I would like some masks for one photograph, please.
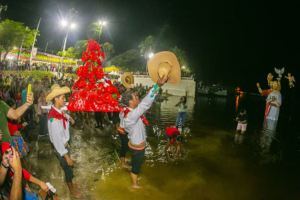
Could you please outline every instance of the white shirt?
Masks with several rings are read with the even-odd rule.
[[[183,107],[187,105],[183,103],[182,102],[181,104],[180,102],[178,111],[181,112],[186,112],[186,109]]]
[[[146,132],[144,123],[141,117],[150,107],[152,104],[158,91],[151,89],[149,92],[135,109],[129,108],[128,106],[128,110],[132,111],[127,114],[126,118],[123,119],[123,127],[128,134],[128,137],[131,143],[135,145],[138,145],[146,141]],[[120,122],[120,126],[122,126],[121,124]]]
[[[68,153],[67,149],[65,148],[65,144],[69,141],[70,137],[69,130],[69,121],[67,121],[66,124],[66,129],[64,128],[62,119],[60,120],[53,118],[52,118],[48,120],[48,128],[50,140],[53,144],[57,152],[62,156],[67,153]],[[52,106],[56,111],[60,113],[64,112],[64,111],[56,109],[54,106]],[[67,114],[65,114],[65,117],[69,120],[70,116]]]

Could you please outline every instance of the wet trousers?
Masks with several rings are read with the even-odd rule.
[[[130,150],[132,159],[131,162],[132,167],[131,172],[136,175],[140,172],[142,164],[143,164],[144,157],[145,153],[145,149],[141,150],[134,150],[130,148],[128,149]]]
[[[186,112],[179,112],[177,118],[176,123],[176,127],[178,130],[178,126],[181,119],[181,126],[184,127],[184,123],[186,118]]]
[[[73,182],[72,181],[72,180],[74,177],[73,170],[72,166],[68,165],[68,164],[65,157],[60,155],[55,149],[56,154],[63,169],[65,173],[65,179],[67,183]],[[70,150],[68,146],[68,145],[64,147],[67,149],[68,153],[67,153],[69,156],[70,158]]]
[[[119,134],[121,141],[120,157],[125,157],[126,155],[126,153],[129,149],[128,144],[129,140],[127,136],[128,135],[126,135],[119,133]]]

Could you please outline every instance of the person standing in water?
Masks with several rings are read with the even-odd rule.
[[[131,153],[132,159],[131,161],[132,165],[131,173],[132,183],[132,188],[140,188],[137,183],[137,177],[141,169],[142,164],[144,159],[146,143],[146,132],[143,121],[147,124],[149,123],[146,120],[143,115],[150,107],[154,101],[155,97],[160,89],[166,82],[165,76],[158,79],[157,84],[149,92],[140,103],[138,96],[131,90],[126,92],[122,94],[121,102],[128,107],[124,111],[124,129],[128,134],[129,141],[128,143],[129,149]]]
[[[184,129],[184,124],[186,117],[186,107],[187,109],[186,102],[186,98],[187,97],[183,96],[179,99],[181,100],[175,105],[175,107],[179,107],[178,110],[178,114],[176,122],[176,129],[178,129],[179,123],[181,119],[181,123],[182,133]]]

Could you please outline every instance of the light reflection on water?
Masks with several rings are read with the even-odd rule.
[[[272,141],[276,140],[276,130],[262,129],[262,123],[250,125],[241,142],[235,142],[236,132],[235,134],[236,125],[233,121],[237,107],[236,98],[214,98],[206,97],[188,98],[187,105],[187,118],[185,124],[185,142],[182,146],[181,158],[177,160],[172,159],[172,154],[167,160],[164,150],[166,143],[164,128],[175,125],[178,112],[174,105],[179,101],[179,97],[169,97],[168,101],[162,102],[161,107],[157,104],[150,109],[145,115],[151,125],[147,128],[147,144],[145,161],[139,176],[139,183],[144,188],[140,190],[131,189],[130,171],[119,168],[119,163],[111,166],[104,166],[103,171],[94,175],[89,184],[92,189],[92,196],[96,199],[272,199],[271,196],[278,198],[288,187],[283,184],[274,184],[278,180],[287,181],[283,174],[275,170],[282,170],[275,166],[267,166],[262,164],[270,163],[266,157],[270,156],[274,161],[274,156],[268,154]],[[280,154],[276,154],[279,161]],[[130,159],[129,152],[126,157]],[[99,181],[93,182],[98,177]]]

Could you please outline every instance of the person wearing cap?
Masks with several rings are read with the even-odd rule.
[[[4,190],[10,195],[13,195],[13,191],[11,187],[11,182],[15,183],[15,171],[11,170],[10,165],[10,161],[8,164],[8,160],[13,159],[19,159],[18,153],[16,151],[10,144],[6,142],[2,142],[1,144],[2,154],[4,154],[6,158],[2,160],[1,168],[0,173],[7,174],[7,172],[10,179],[11,180],[7,180],[4,184],[4,180],[0,180],[0,184],[3,185]],[[49,189],[45,182],[42,181],[36,178],[26,171],[26,170],[22,169],[21,175],[22,174],[24,179],[33,183],[41,187],[46,193]],[[30,199],[38,200],[38,199],[35,194],[31,191],[28,185],[23,185],[20,187],[25,195],[22,199],[27,200],[32,200]],[[16,199],[11,197],[10,199]]]
[[[180,133],[178,129],[174,127],[168,127],[166,130],[167,146],[166,144],[165,151],[165,152],[167,156],[167,151],[170,146],[171,149],[171,153],[172,151],[173,158],[178,158],[178,153],[180,149],[180,145],[183,141],[183,137],[180,134]],[[177,145],[176,150],[176,155],[174,152],[173,148],[173,144],[175,144]]]
[[[9,107],[4,101],[0,101],[0,130],[2,131],[3,135],[2,141],[5,142],[12,144],[12,140],[9,132],[7,122],[7,118],[14,120],[16,120],[21,117],[24,113],[33,103],[34,98],[33,97],[33,93],[31,92],[28,94],[27,94],[25,102],[22,106],[16,109],[15,110]]]
[[[246,111],[245,109],[241,109],[236,119],[237,122],[238,120],[237,131],[241,131],[242,135],[246,130],[247,126],[248,115],[247,117]]]
[[[48,129],[50,140],[54,146],[56,154],[63,169],[65,173],[65,178],[70,192],[73,197],[80,198],[84,196],[80,193],[75,191],[74,188],[82,188],[81,186],[72,182],[74,176],[73,171],[73,161],[70,157],[70,150],[68,142],[70,138],[69,129],[69,120],[73,124],[75,123],[73,119],[60,108],[65,106],[66,99],[65,98],[65,94],[70,92],[70,89],[67,87],[62,87],[62,89],[59,85],[55,84],[51,88],[51,92],[46,96],[46,102],[52,101],[53,104],[48,114]]]

